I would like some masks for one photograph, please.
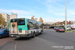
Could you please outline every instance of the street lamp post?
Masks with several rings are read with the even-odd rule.
[[[67,0],[65,0],[65,31],[67,27]]]

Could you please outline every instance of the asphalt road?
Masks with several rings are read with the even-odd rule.
[[[48,30],[44,30],[44,31],[41,35],[37,36],[34,38],[24,38],[14,39],[16,40],[13,39],[12,41],[8,41],[7,43],[0,47],[0,50],[75,50],[75,32],[71,33],[64,32],[66,33],[62,32],[57,32],[53,30],[47,29]]]

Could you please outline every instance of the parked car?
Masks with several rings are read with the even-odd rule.
[[[58,27],[54,27],[54,31],[56,28]]]
[[[0,29],[0,38],[4,37],[9,36],[9,30],[7,29]]]
[[[54,27],[54,30],[58,29],[58,27]]]
[[[71,29],[74,30],[75,30],[75,25],[71,25]]]
[[[56,29],[56,32],[64,32],[66,31],[62,28],[60,27]]]

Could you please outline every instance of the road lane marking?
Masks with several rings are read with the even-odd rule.
[[[16,50],[17,46],[16,42],[17,43],[16,41],[14,50]]]

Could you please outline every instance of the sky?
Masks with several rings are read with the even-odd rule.
[[[29,19],[33,16],[35,16],[35,18],[38,18],[38,21],[40,17],[42,17],[45,23],[46,22],[57,22],[58,20],[58,22],[66,20],[65,19],[65,0],[0,0],[0,13],[6,13],[10,15],[12,13],[17,13],[18,16],[16,17],[21,18],[29,18]],[[75,21],[75,0],[67,0],[67,20],[71,20]]]

